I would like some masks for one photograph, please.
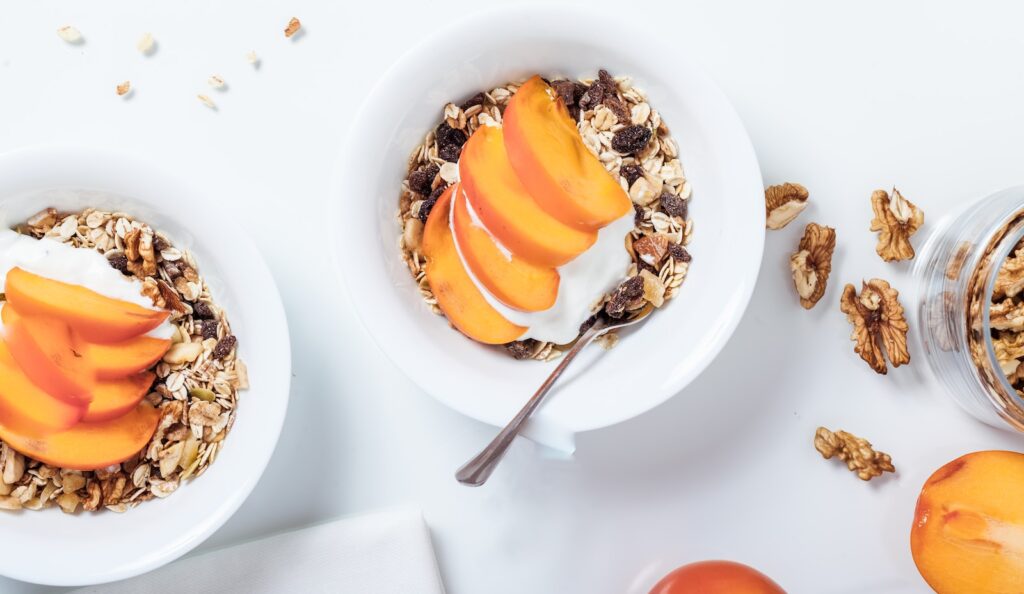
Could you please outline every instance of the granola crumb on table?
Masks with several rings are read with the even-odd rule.
[[[91,209],[69,214],[47,208],[16,228],[17,232],[37,238],[44,237],[78,247],[93,249],[106,256],[112,267],[143,282],[143,294],[152,300],[155,306],[168,309],[174,332],[172,347],[154,369],[157,378],[145,400],[162,411],[161,419],[148,446],[132,459],[109,467],[85,472],[55,468],[21,455],[0,441],[0,509],[41,509],[55,504],[65,513],[105,509],[121,513],[149,499],[167,497],[188,479],[200,476],[215,460],[225,438],[233,426],[239,391],[248,388],[247,368],[236,356],[237,340],[223,311],[215,304],[190,252],[177,249],[166,236],[128,215]]]
[[[643,91],[633,86],[629,77],[614,77],[602,69],[596,79],[551,79],[551,86],[565,102],[587,147],[619,181],[634,203],[635,227],[626,239],[625,248],[634,260],[622,277],[640,292],[627,303],[616,303],[612,308],[620,316],[641,310],[649,302],[659,307],[679,293],[692,259],[685,246],[690,242],[694,226],[687,213],[691,190],[679,159],[678,148],[659,112],[651,107]],[[478,126],[501,122],[503,111],[521,83],[515,82],[474,95],[461,104],[449,103],[443,107],[441,121],[411,153],[407,166],[407,177],[401,187],[398,218],[401,225],[400,249],[422,297],[434,313],[443,315],[427,282],[424,257],[419,250],[425,220],[444,189],[455,179],[457,162],[463,146]],[[525,340],[504,345],[513,358],[547,361],[560,357],[570,346],[532,340]],[[594,302],[591,314],[604,314],[620,288]],[[610,337],[602,343],[609,347],[616,341]]]

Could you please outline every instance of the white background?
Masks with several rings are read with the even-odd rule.
[[[328,239],[335,222],[325,219],[331,171],[355,109],[382,70],[426,33],[481,4],[466,2],[82,2],[68,1],[0,4],[0,151],[51,141],[117,148],[152,158],[209,190],[255,239],[276,276],[289,316],[294,353],[293,404],[277,451],[260,485],[241,510],[203,549],[402,502],[420,505],[433,532],[441,569],[451,593],[642,593],[673,566],[704,558],[729,558],[757,566],[794,593],[926,592],[910,557],[908,538],[916,492],[933,469],[961,454],[982,448],[1020,449],[1021,438],[983,426],[959,411],[929,376],[918,352],[912,366],[878,377],[853,354],[847,324],[837,306],[841,284],[881,275],[906,292],[911,285],[906,266],[885,264],[875,254],[868,197],[874,188],[897,186],[928,214],[922,237],[955,205],[1024,180],[1024,40],[1013,3],[907,3],[579,2],[580,10],[618,14],[623,27],[642,28],[703,62],[736,105],[753,138],[766,182],[799,181],[811,189],[812,205],[796,225],[768,234],[765,260],[752,304],[730,344],[707,372],[671,402],[631,422],[580,437],[574,462],[551,460],[532,444],[520,442],[486,488],[472,490],[456,485],[451,473],[495,432],[432,402],[380,354],[362,329],[331,265]],[[800,310],[787,273],[787,257],[809,219],[837,227],[839,242],[830,289],[815,311]],[[893,455],[899,474],[864,485],[837,463],[822,461],[810,443],[817,425],[853,430]],[[84,46],[68,46],[54,34],[63,23],[76,25],[87,38]],[[145,59],[133,47],[144,31],[154,33],[160,49]],[[301,17],[307,34],[291,42],[281,32],[291,15]],[[225,93],[205,89],[205,79],[216,72],[229,82]],[[128,78],[137,90],[128,101],[116,97],[113,87]],[[214,113],[195,100],[196,92],[207,92],[220,106]],[[2,591],[32,591],[32,587],[0,580]],[[263,58],[257,71],[244,61],[251,48]]]

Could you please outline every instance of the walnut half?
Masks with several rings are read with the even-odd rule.
[[[877,254],[886,262],[912,259],[916,255],[909,238],[920,228],[924,221],[924,213],[893,188],[891,197],[885,190],[877,190],[872,193],[871,199],[874,216],[869,230],[878,232]]]
[[[861,480],[868,481],[875,477],[881,476],[885,472],[896,472],[890,455],[874,450],[870,442],[845,431],[840,430],[833,432],[824,427],[819,427],[816,431],[814,439],[814,447],[826,460],[835,457],[846,463],[848,469],[856,473]]]
[[[874,279],[863,283],[861,292],[858,296],[855,288],[851,283],[846,285],[841,298],[840,307],[854,327],[851,339],[856,342],[855,351],[876,373],[887,374],[886,355],[894,368],[911,362],[907,342],[908,325],[904,317],[904,310],[898,299],[899,292],[882,279]]]
[[[836,242],[836,234],[833,228],[809,222],[798,246],[798,251],[791,256],[790,265],[794,281],[801,305],[806,309],[813,308],[825,292],[831,268],[831,262]]]
[[[766,228],[774,230],[781,229],[790,223],[806,208],[809,195],[808,190],[802,185],[795,183],[785,183],[778,185],[774,185],[765,189],[766,214]]]

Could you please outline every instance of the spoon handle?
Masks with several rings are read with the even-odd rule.
[[[602,321],[598,321],[595,325],[582,335],[571,349],[563,356],[562,360],[536,392],[518,413],[479,454],[456,471],[455,477],[460,483],[470,486],[480,486],[484,484],[497,466],[520,431],[522,426],[537,409],[553,386],[578,353],[606,328]]]

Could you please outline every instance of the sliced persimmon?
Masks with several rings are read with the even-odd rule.
[[[95,377],[95,373],[82,353],[69,325],[60,319],[41,316],[23,316],[10,304],[5,304],[0,313],[5,331],[5,339],[11,355],[23,372],[33,383],[52,396],[75,406],[85,407],[91,398],[90,393]]]
[[[51,432],[65,430],[77,424],[86,412],[83,406],[74,406],[51,396],[41,389],[25,375],[11,354],[5,341],[0,340],[0,424],[27,437],[37,437]]]
[[[168,316],[170,312],[153,310],[125,301],[109,298],[84,287],[46,278],[15,267],[7,273],[5,291],[7,300],[21,314],[27,316],[48,316],[63,320],[89,342],[105,344],[121,342],[144,334],[158,327]]]
[[[83,348],[86,358],[95,370],[97,378],[101,380],[122,378],[133,375],[151,368],[165,355],[171,344],[170,340],[161,339],[148,336],[141,336],[122,342],[110,344],[86,344]]]
[[[93,422],[104,421],[118,417],[131,411],[145,396],[150,391],[156,376],[150,372],[144,372],[126,378],[97,381],[92,390],[92,399],[82,420],[84,422]]]
[[[526,189],[546,212],[567,225],[584,230],[596,230],[627,214],[632,207],[630,198],[597,157],[586,146],[564,103],[547,83],[535,75],[521,86],[511,99],[503,116],[504,141],[511,166]]]
[[[473,221],[464,193],[460,191],[453,197],[452,228],[454,237],[464,261],[477,280],[497,299],[509,307],[523,311],[540,311],[550,308],[555,302],[558,294],[560,275],[555,268],[534,265],[513,254],[504,252],[487,230]]]
[[[425,226],[422,244],[423,252],[427,260],[426,267],[428,281],[441,309],[456,328],[469,337],[480,342],[490,344],[504,344],[515,340],[524,334],[527,329],[513,324],[505,318],[488,303],[465,269],[458,253],[449,225],[449,218],[453,195],[459,184],[453,184],[441,196],[431,211]]]
[[[72,428],[38,437],[27,435],[5,424],[0,424],[0,438],[19,453],[55,467],[82,471],[93,470],[120,463],[134,456],[145,447],[155,432],[161,413],[146,402],[142,402],[126,414],[107,421],[91,423],[79,423]]]
[[[572,260],[591,247],[597,239],[597,232],[579,230],[560,221],[547,212],[537,201],[540,197],[531,195],[511,167],[506,150],[502,129],[494,126],[480,126],[463,147],[459,162],[460,182],[468,198],[470,206],[493,236],[515,255],[539,266],[557,267]]]

